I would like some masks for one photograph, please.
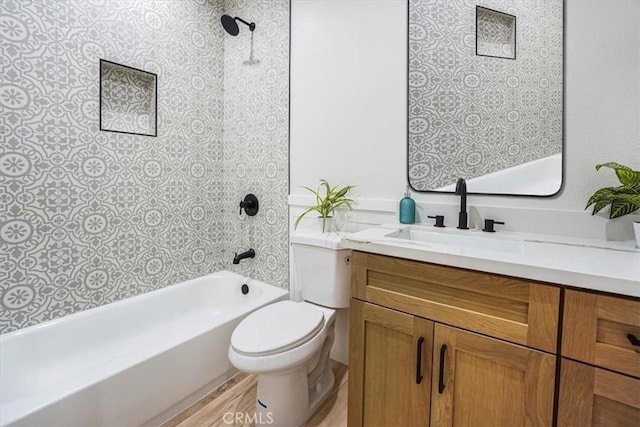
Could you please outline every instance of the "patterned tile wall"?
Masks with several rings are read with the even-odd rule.
[[[289,0],[227,0],[224,12],[256,24],[253,34],[253,61],[251,61],[251,33],[246,26],[240,24],[240,33],[236,38],[225,34],[224,127],[224,199],[223,222],[225,246],[223,250],[222,267],[284,288],[288,288],[288,164]],[[239,216],[239,203],[247,193],[254,193],[259,198],[260,210],[255,217]],[[233,253],[243,251],[250,247],[256,251],[256,259],[244,260],[237,266],[232,265]]]
[[[223,32],[220,25],[222,2],[210,0],[81,1],[1,0],[0,9],[0,332],[4,333],[220,270],[223,251],[223,190]],[[98,125],[99,58],[158,73],[158,138],[98,131]],[[273,106],[270,92],[263,92],[262,103],[237,103],[235,113]],[[285,155],[254,147],[260,160],[276,156],[279,162]],[[265,210],[265,218],[280,218],[284,213]],[[272,83],[273,74],[268,67],[260,77]],[[268,162],[262,166],[266,178],[270,167]],[[259,141],[259,132],[254,132],[251,143]],[[286,60],[271,58],[280,67]],[[281,68],[276,69],[275,79],[281,79]],[[271,125],[271,115],[260,116]],[[284,166],[278,162],[278,175]],[[269,34],[268,24],[261,28]]]
[[[563,89],[562,34],[563,0],[525,2],[510,0],[409,0],[409,180],[416,190],[429,190],[454,183],[458,177],[476,177],[562,152],[562,115]],[[517,16],[516,60],[475,56],[476,18],[476,4]]]

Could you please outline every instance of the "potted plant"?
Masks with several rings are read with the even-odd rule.
[[[592,215],[594,215],[607,206],[611,204],[609,218],[611,219],[630,214],[640,209],[640,172],[614,162],[599,164],[594,167],[598,170],[603,167],[614,169],[619,181],[621,185],[617,187],[607,187],[597,190],[590,198],[587,203],[586,209],[593,205]],[[634,221],[633,225],[637,247],[640,247],[640,221]]]
[[[303,213],[299,215],[294,224],[294,229],[296,228],[304,216],[313,211],[317,212],[322,221],[322,232],[325,232],[325,228],[330,228],[326,226],[328,221],[332,217],[332,213],[339,208],[345,208],[352,209],[353,200],[347,197],[348,192],[355,187],[348,185],[341,188],[337,186],[331,187],[326,180],[321,179],[318,189],[314,190],[308,187],[301,186],[313,193],[316,199],[316,204],[307,208]]]

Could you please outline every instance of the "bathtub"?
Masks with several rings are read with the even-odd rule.
[[[227,354],[231,334],[237,324],[249,313],[262,306],[288,297],[287,291],[256,280],[248,279],[234,273],[223,271],[155,291],[9,333],[0,336],[0,425],[65,426],[112,426],[157,425],[177,414],[237,373],[228,361]],[[245,295],[241,290],[243,284],[248,284],[249,292]]]
[[[556,154],[547,157],[471,179],[466,180],[468,192],[484,193],[525,194],[547,196],[558,192],[562,184],[562,154]],[[456,184],[454,183],[437,189],[437,191],[455,191]]]

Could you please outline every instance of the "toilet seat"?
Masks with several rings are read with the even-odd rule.
[[[282,301],[264,307],[247,316],[235,329],[231,338],[231,345],[234,351],[245,356],[261,357],[281,353],[300,346],[310,340],[320,332],[324,325],[324,316],[321,310],[315,309],[308,304],[299,303],[291,301]]]

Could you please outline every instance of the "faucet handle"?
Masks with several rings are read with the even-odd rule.
[[[444,215],[436,215],[434,216],[428,216],[428,218],[435,219],[435,222],[434,227],[445,227],[444,222]]]
[[[485,219],[484,222],[484,228],[481,230],[484,232],[495,232],[494,225],[497,224],[502,225],[506,224],[504,222],[496,221],[492,219]]]
[[[240,206],[240,216],[244,209],[248,216],[253,216],[257,214],[259,207],[259,203],[257,197],[253,194],[247,194],[244,199],[245,200],[240,201],[239,208]]]

